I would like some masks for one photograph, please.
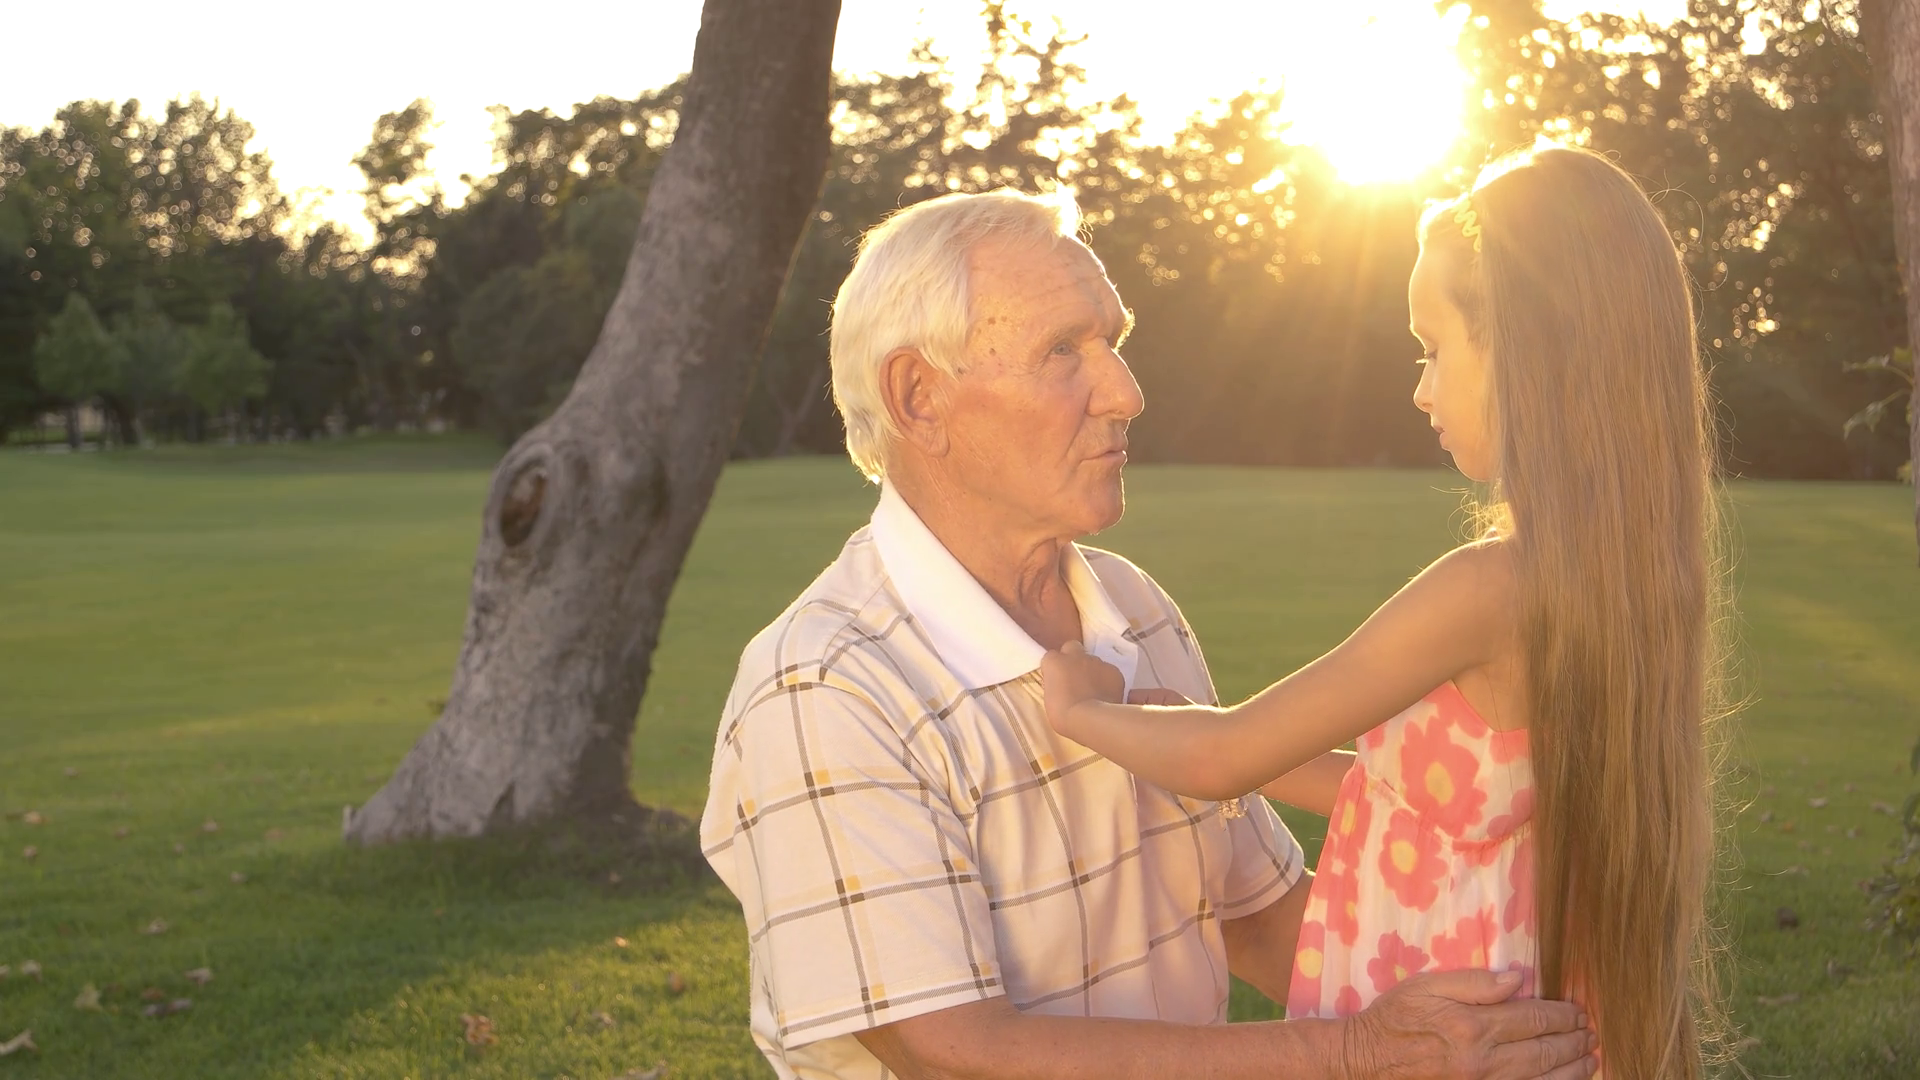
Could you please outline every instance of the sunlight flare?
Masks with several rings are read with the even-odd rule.
[[[1441,161],[1458,137],[1467,76],[1457,61],[1455,46],[1469,9],[1459,4],[1442,15],[1420,0],[1329,7],[1312,15],[1312,28],[1296,28],[1288,35],[1299,43],[1286,49],[1277,66],[1287,96],[1281,113],[1291,124],[1283,136],[1286,142],[1317,147],[1346,182],[1360,184],[1409,180]]]

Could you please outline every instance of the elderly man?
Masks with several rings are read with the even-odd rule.
[[[1122,670],[1131,689],[1213,701],[1211,680],[1188,624],[1156,583],[1123,558],[1074,543],[1120,520],[1128,425],[1144,401],[1119,352],[1131,319],[1093,254],[1074,238],[1078,219],[1071,202],[1001,193],[945,196],[903,210],[869,233],[834,306],[831,373],[852,459],[881,489],[873,516],[818,579],[745,649],[719,731],[702,835],[706,856],[743,905],[751,950],[751,1032],[781,1078],[986,1077],[1586,1077],[1593,1069],[1583,1017],[1571,1004],[1515,1001],[1510,978],[1464,972],[1415,978],[1354,1017],[1225,1026],[1230,970],[1277,1000],[1284,997],[1307,886],[1300,848],[1262,799],[1220,805],[1169,794],[1050,732],[1037,673],[1044,650],[1075,640]]]

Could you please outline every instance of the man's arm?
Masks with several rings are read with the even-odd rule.
[[[1506,1001],[1519,985],[1518,975],[1463,971],[1416,976],[1387,993],[1361,1014],[1342,1020],[1299,1020],[1203,1027],[1152,1021],[1022,1014],[1003,998],[941,1010],[858,1033],[859,1041],[896,1074],[908,1080],[1158,1080],[1168,1077],[1275,1080],[1583,1080],[1595,1073],[1594,1040],[1577,1005],[1534,1000]]]
[[[1274,1001],[1284,1004],[1289,989],[1297,940],[1313,877],[1306,873],[1285,895],[1256,913],[1222,922],[1222,931],[1230,972],[1253,986]]]

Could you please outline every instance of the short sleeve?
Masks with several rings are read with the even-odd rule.
[[[1220,914],[1223,919],[1235,919],[1256,913],[1286,895],[1304,876],[1304,854],[1299,844],[1265,798],[1256,793],[1244,797],[1246,815],[1228,821],[1233,847]]]
[[[968,835],[944,793],[944,785],[910,754],[898,730],[867,695],[788,673],[741,702],[717,749],[713,789],[702,826],[703,847],[716,870],[743,903],[756,970],[772,998],[774,1036],[787,1049],[1003,994],[988,902]]]

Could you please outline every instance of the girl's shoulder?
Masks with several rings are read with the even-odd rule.
[[[1517,577],[1511,540],[1500,537],[1487,537],[1457,547],[1429,565],[1415,581],[1431,602],[1444,605],[1460,616],[1480,615],[1504,623],[1511,620],[1517,604]]]

